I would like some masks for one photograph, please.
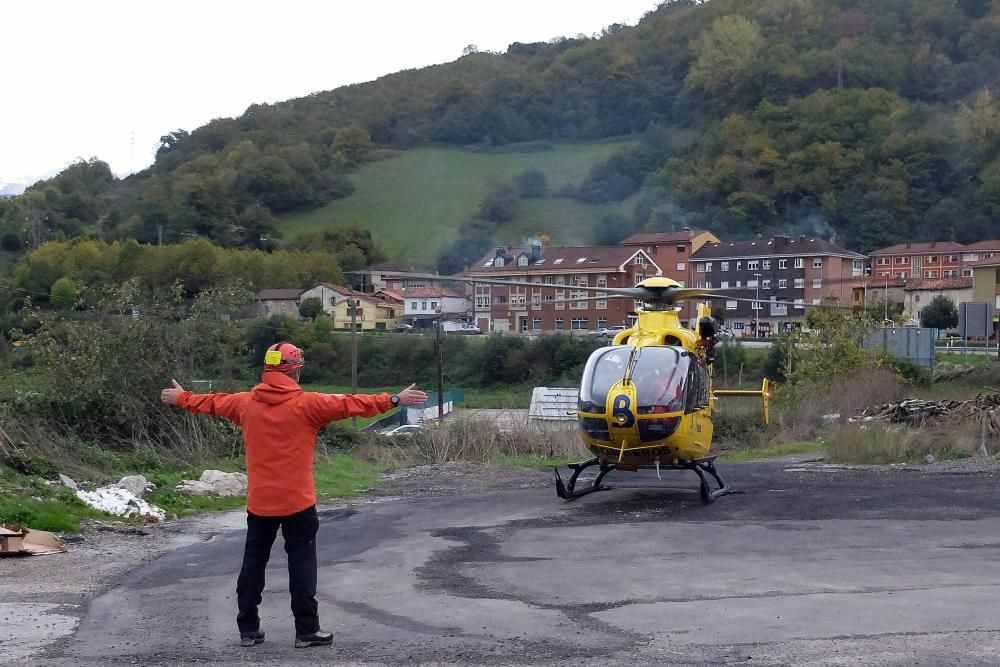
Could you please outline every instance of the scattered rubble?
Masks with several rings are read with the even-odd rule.
[[[145,476],[141,475],[133,475],[122,477],[119,482],[110,486],[127,490],[141,499],[145,492],[155,489],[155,485],[148,481]]]
[[[944,400],[940,401],[931,401],[910,398],[897,402],[868,407],[858,416],[848,420],[853,423],[862,422],[874,422],[905,423],[916,426],[931,421],[956,420],[980,423],[985,421],[988,436],[1000,436],[1000,392],[986,393],[979,393],[974,399],[963,401]]]
[[[199,480],[183,480],[177,484],[176,490],[183,495],[216,495],[221,497],[238,496],[245,496],[247,492],[247,476],[242,473],[228,473],[217,470],[205,470]]]
[[[58,482],[62,485],[67,487],[75,491],[78,490],[78,486],[76,482],[71,478],[63,474],[58,474]]]
[[[129,517],[136,515],[161,520],[165,519],[166,514],[163,509],[150,504],[130,491],[116,486],[104,486],[91,492],[80,490],[76,490],[77,497],[87,505],[113,515]]]

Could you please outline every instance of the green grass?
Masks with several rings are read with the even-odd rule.
[[[337,453],[325,460],[317,461],[315,468],[315,477],[318,496],[322,498],[343,498],[352,497],[375,486],[378,481],[378,468],[374,465],[345,454]]]
[[[75,533],[80,531],[80,522],[84,519],[106,519],[110,516],[87,506],[70,493],[53,498],[17,497],[0,492],[0,524],[19,524],[40,530],[67,533]]]
[[[458,149],[420,148],[365,165],[351,177],[355,187],[354,193],[318,209],[281,218],[278,227],[287,239],[332,227],[356,226],[371,231],[376,241],[393,260],[426,267],[432,265],[440,250],[452,241],[459,225],[475,215],[480,204],[493,186],[531,167],[545,171],[550,194],[569,184],[578,183],[595,164],[631,142],[619,141],[557,145],[548,150],[535,152],[471,152]],[[609,209],[559,198],[533,201],[521,200],[521,215],[502,226],[497,242],[518,243],[526,236],[548,233],[556,246],[590,241],[592,227]]]
[[[935,359],[937,363],[947,362],[957,364],[973,364],[977,365],[993,363],[998,358],[994,355],[969,354],[953,353],[946,353],[939,350],[935,355]]]
[[[821,442],[800,442],[798,443],[788,443],[753,449],[740,449],[728,450],[719,456],[720,460],[731,463],[766,458],[771,458],[794,454],[814,452],[825,452],[827,445]]]

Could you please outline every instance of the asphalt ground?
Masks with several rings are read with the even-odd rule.
[[[323,512],[318,540],[320,567],[319,603],[323,627],[336,633],[334,647],[294,649],[284,557],[280,537],[273,552],[261,614],[268,641],[248,650],[237,645],[234,590],[245,534],[233,530],[170,552],[136,570],[92,602],[73,636],[53,643],[35,664],[58,665],[296,664],[715,665],[1000,665],[1000,476],[994,473],[945,474],[895,469],[849,469],[812,464],[767,462],[719,466],[737,493],[703,506],[693,473],[646,474],[612,473],[607,480],[618,488],[564,503],[551,487],[376,502]]]

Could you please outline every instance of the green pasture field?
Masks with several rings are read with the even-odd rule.
[[[553,145],[551,149],[528,152],[475,152],[457,149],[420,148],[365,165],[351,177],[356,189],[351,195],[314,210],[281,218],[278,229],[288,238],[333,227],[357,227],[372,231],[376,241],[394,260],[425,267],[432,265],[440,250],[452,241],[460,224],[474,216],[486,195],[496,183],[510,179],[525,169],[538,168],[545,172],[550,195],[568,184],[578,184],[593,165],[633,142],[625,141]],[[591,206],[564,198],[521,200],[521,212],[518,217],[502,225],[498,242],[519,243],[525,237],[548,233],[556,246],[590,241],[592,227],[613,207]]]

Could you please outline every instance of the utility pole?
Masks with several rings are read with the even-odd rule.
[[[438,407],[438,422],[443,424],[444,416],[444,383],[443,362],[444,358],[443,351],[443,325],[442,318],[438,317],[436,321],[437,326],[436,330],[437,366]]]
[[[358,299],[348,298],[348,309],[351,316],[351,334],[352,348],[351,371],[352,394],[357,394],[357,311]],[[352,426],[357,426],[357,416],[352,417]]]
[[[888,288],[889,276],[890,275],[886,274],[885,286],[885,290],[883,296],[884,305],[884,309],[883,328],[888,318],[887,314],[888,312]]]

